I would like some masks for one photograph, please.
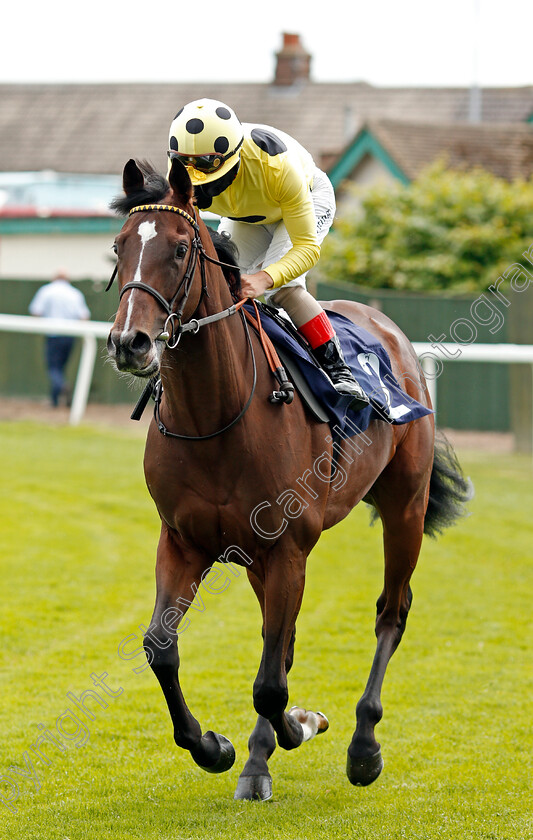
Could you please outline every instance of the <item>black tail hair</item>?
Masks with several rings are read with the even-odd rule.
[[[431,537],[436,537],[453,524],[461,517],[467,514],[466,504],[473,496],[473,486],[470,480],[465,477],[453,448],[442,432],[437,432],[435,440],[433,468],[430,479],[429,500],[424,522],[424,533]]]

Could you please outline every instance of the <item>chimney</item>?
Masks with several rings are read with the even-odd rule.
[[[310,78],[310,71],[311,55],[305,50],[300,41],[299,34],[283,33],[283,45],[281,51],[276,53],[276,68],[274,81],[274,85],[279,86],[290,86],[300,82],[307,82]]]

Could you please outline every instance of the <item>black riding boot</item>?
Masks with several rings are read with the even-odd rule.
[[[338,392],[353,398],[349,408],[356,410],[366,407],[369,403],[369,399],[353,375],[344,358],[338,338],[335,334],[332,338],[312,351],[317,362],[327,374]]]

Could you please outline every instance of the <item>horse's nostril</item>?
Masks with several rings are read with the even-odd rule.
[[[132,353],[139,354],[146,354],[150,350],[151,346],[151,342],[150,337],[146,334],[142,332],[137,332],[133,337],[130,342],[130,349]]]
[[[110,333],[107,340],[107,347],[108,353],[112,354],[116,352],[116,344],[112,336],[112,333]]]
[[[118,330],[112,330],[108,337],[107,344],[108,353],[114,358],[120,368],[133,363],[136,368],[138,364],[142,364],[144,360],[149,354],[152,347],[152,342],[148,334],[140,331],[135,332],[131,331],[126,332]]]

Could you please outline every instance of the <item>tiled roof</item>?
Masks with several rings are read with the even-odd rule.
[[[205,96],[222,100],[233,107],[242,121],[271,124],[291,134],[310,150],[318,163],[339,154],[365,122],[385,119],[429,123],[465,122],[468,118],[469,92],[468,88],[377,88],[365,83],[306,83],[289,87],[261,84],[212,83],[208,84],[0,84],[0,171],[54,170],[58,172],[115,174],[121,172],[125,161],[131,157],[146,159],[165,170],[168,128],[176,112],[187,102]],[[533,113],[533,87],[483,89],[482,118],[491,123],[525,122]]]
[[[533,174],[533,124],[449,124],[435,125],[385,120],[368,122],[365,127],[393,159],[409,179],[416,177],[424,167],[443,155],[450,167],[459,168],[481,166],[499,176],[510,180],[521,177],[528,178]]]

